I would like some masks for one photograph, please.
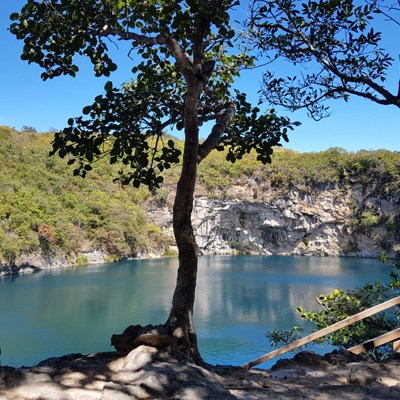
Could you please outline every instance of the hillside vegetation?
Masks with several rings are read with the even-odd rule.
[[[150,193],[144,188],[122,187],[112,181],[117,175],[118,168],[109,165],[104,161],[98,162],[85,179],[73,176],[73,167],[68,166],[65,160],[48,156],[51,146],[52,135],[29,132],[19,132],[7,127],[0,127],[0,163],[2,171],[0,183],[0,259],[6,263],[12,263],[20,253],[31,253],[39,251],[50,256],[54,254],[65,254],[71,256],[94,249],[101,249],[113,259],[135,256],[141,252],[164,246],[165,238],[158,227],[147,223],[146,212],[142,205],[149,199]],[[77,261],[84,262],[84,258]]]
[[[85,262],[84,257],[78,258],[83,253],[100,249],[110,260],[136,256],[152,252],[162,254],[172,244],[171,237],[164,234],[159,227],[148,222],[147,209],[171,204],[171,200],[179,166],[174,167],[167,171],[164,187],[156,192],[150,193],[147,188],[124,187],[112,181],[118,174],[119,165],[109,165],[105,159],[93,164],[93,169],[85,179],[73,176],[73,166],[68,166],[66,160],[48,156],[51,146],[52,134],[26,130],[20,132],[8,127],[0,127],[0,162],[1,168],[0,193],[0,263],[13,264],[19,255],[39,252],[50,256],[60,254],[68,256],[74,262]],[[299,153],[288,150],[276,149],[271,165],[260,165],[254,153],[234,164],[226,161],[224,152],[213,152],[199,167],[199,184],[211,195],[223,195],[226,188],[240,181],[247,181],[276,190],[289,190],[293,188],[306,191],[331,184],[344,186],[354,184],[373,185],[378,192],[383,193],[399,190],[400,170],[400,153],[385,150],[350,153],[338,148],[318,153]],[[372,224],[377,217],[372,214],[363,216],[359,223]]]
[[[263,165],[258,162],[255,154],[251,154],[235,164],[227,163],[223,153],[215,153],[200,166],[199,176],[201,181],[209,190],[222,188],[246,177],[251,178],[273,188],[289,189],[294,188],[307,191],[317,187],[325,187],[331,184],[336,184],[344,186],[352,184],[373,185],[378,190],[384,192],[395,190],[400,190],[400,153],[386,150],[368,151],[362,150],[352,154],[341,148],[336,147],[321,152],[299,153],[294,151],[279,148],[274,151],[271,164]]]

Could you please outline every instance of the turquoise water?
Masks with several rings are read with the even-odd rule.
[[[0,279],[0,328],[1,364],[14,366],[31,365],[49,357],[72,353],[87,353],[112,350],[109,339],[113,333],[120,333],[130,324],[155,324],[164,322],[168,316],[176,277],[177,258],[150,260],[136,260],[117,263],[40,272],[27,275],[11,276]],[[264,333],[275,328],[288,329],[295,325],[305,325],[296,312],[297,305],[310,309],[319,309],[314,297],[336,288],[353,288],[367,281],[388,280],[389,268],[375,260],[305,257],[261,256],[208,256],[200,258],[195,315],[195,322],[199,338],[200,350],[205,360],[213,364],[226,364],[241,365],[271,350]],[[261,365],[267,369],[277,360]],[[328,347],[317,351],[329,351]]]

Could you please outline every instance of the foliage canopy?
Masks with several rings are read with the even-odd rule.
[[[259,161],[270,162],[272,147],[278,145],[281,138],[288,140],[287,130],[293,128],[287,118],[279,117],[272,111],[263,114],[258,107],[253,107],[247,100],[247,95],[232,88],[233,82],[243,68],[253,65],[255,59],[246,52],[236,50],[239,38],[231,24],[229,11],[239,5],[238,1],[107,1],[92,0],[88,1],[29,1],[20,13],[11,14],[11,32],[24,41],[22,59],[39,64],[44,70],[42,80],[64,75],[75,76],[79,70],[77,54],[90,59],[96,76],[109,76],[118,67],[109,54],[109,47],[121,40],[130,42],[131,50],[133,80],[117,89],[110,80],[105,86],[105,93],[96,97],[94,103],[83,108],[84,116],[68,119],[69,126],[55,136],[53,153],[58,152],[61,157],[69,154],[78,162],[75,173],[85,177],[95,159],[108,154],[112,164],[119,160],[133,168],[132,172],[120,176],[121,181],[138,187],[141,183],[157,188],[163,179],[157,174],[178,161],[181,153],[170,141],[155,140],[153,147],[147,142],[149,137],[161,137],[167,128],[182,130],[185,126],[185,101],[189,80],[194,78],[202,84],[197,109],[193,111],[198,126],[209,121],[216,121],[207,139],[199,149],[199,161],[214,148],[228,147],[227,158],[233,162],[254,148],[259,154]]]
[[[360,96],[379,104],[400,107],[400,87],[392,90],[385,86],[387,75],[393,65],[394,57],[382,47],[382,35],[375,26],[379,20],[395,29],[399,29],[399,7],[396,2],[375,0],[366,2],[360,2],[352,0],[332,0],[299,2],[292,0],[252,0],[252,13],[249,25],[254,45],[270,60],[284,59],[296,66],[296,72],[291,76],[277,75],[270,71],[264,73],[262,95],[273,104],[280,105],[293,110],[305,107],[313,118],[318,119],[329,114],[328,108],[324,104],[324,100],[341,98],[347,101],[350,95]]]

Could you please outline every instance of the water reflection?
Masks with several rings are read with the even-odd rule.
[[[136,260],[104,265],[51,271],[0,279],[0,345],[3,351],[1,364],[16,365],[35,363],[46,357],[74,352],[87,353],[110,349],[109,339],[113,333],[120,332],[130,324],[164,323],[168,315],[176,278],[177,258],[158,260]],[[212,256],[200,258],[195,317],[201,350],[208,362],[242,364],[270,350],[264,332],[276,328],[286,329],[304,323],[294,309],[300,305],[310,309],[317,309],[316,296],[337,287],[348,288],[360,285],[367,280],[387,279],[388,273],[386,267],[373,260],[304,257]]]
[[[372,260],[328,258],[240,256],[234,257],[221,257],[203,259],[199,276],[197,300],[195,314],[200,337],[208,338],[200,342],[206,351],[209,361],[213,363],[229,363],[234,360],[236,364],[244,363],[271,350],[264,333],[275,328],[288,329],[296,325],[310,329],[309,324],[302,320],[296,310],[298,306],[316,310],[318,305],[314,298],[321,293],[326,293],[336,288],[350,288],[362,285],[367,280],[388,280],[388,268]]]

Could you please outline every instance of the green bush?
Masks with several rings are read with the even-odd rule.
[[[77,258],[75,262],[77,264],[75,265],[82,266],[88,263],[88,260],[86,256],[80,256],[78,257]]]
[[[361,213],[361,218],[355,222],[355,225],[356,229],[362,231],[366,231],[370,229],[379,225],[381,220],[380,216],[376,215],[369,211],[365,211]]]

